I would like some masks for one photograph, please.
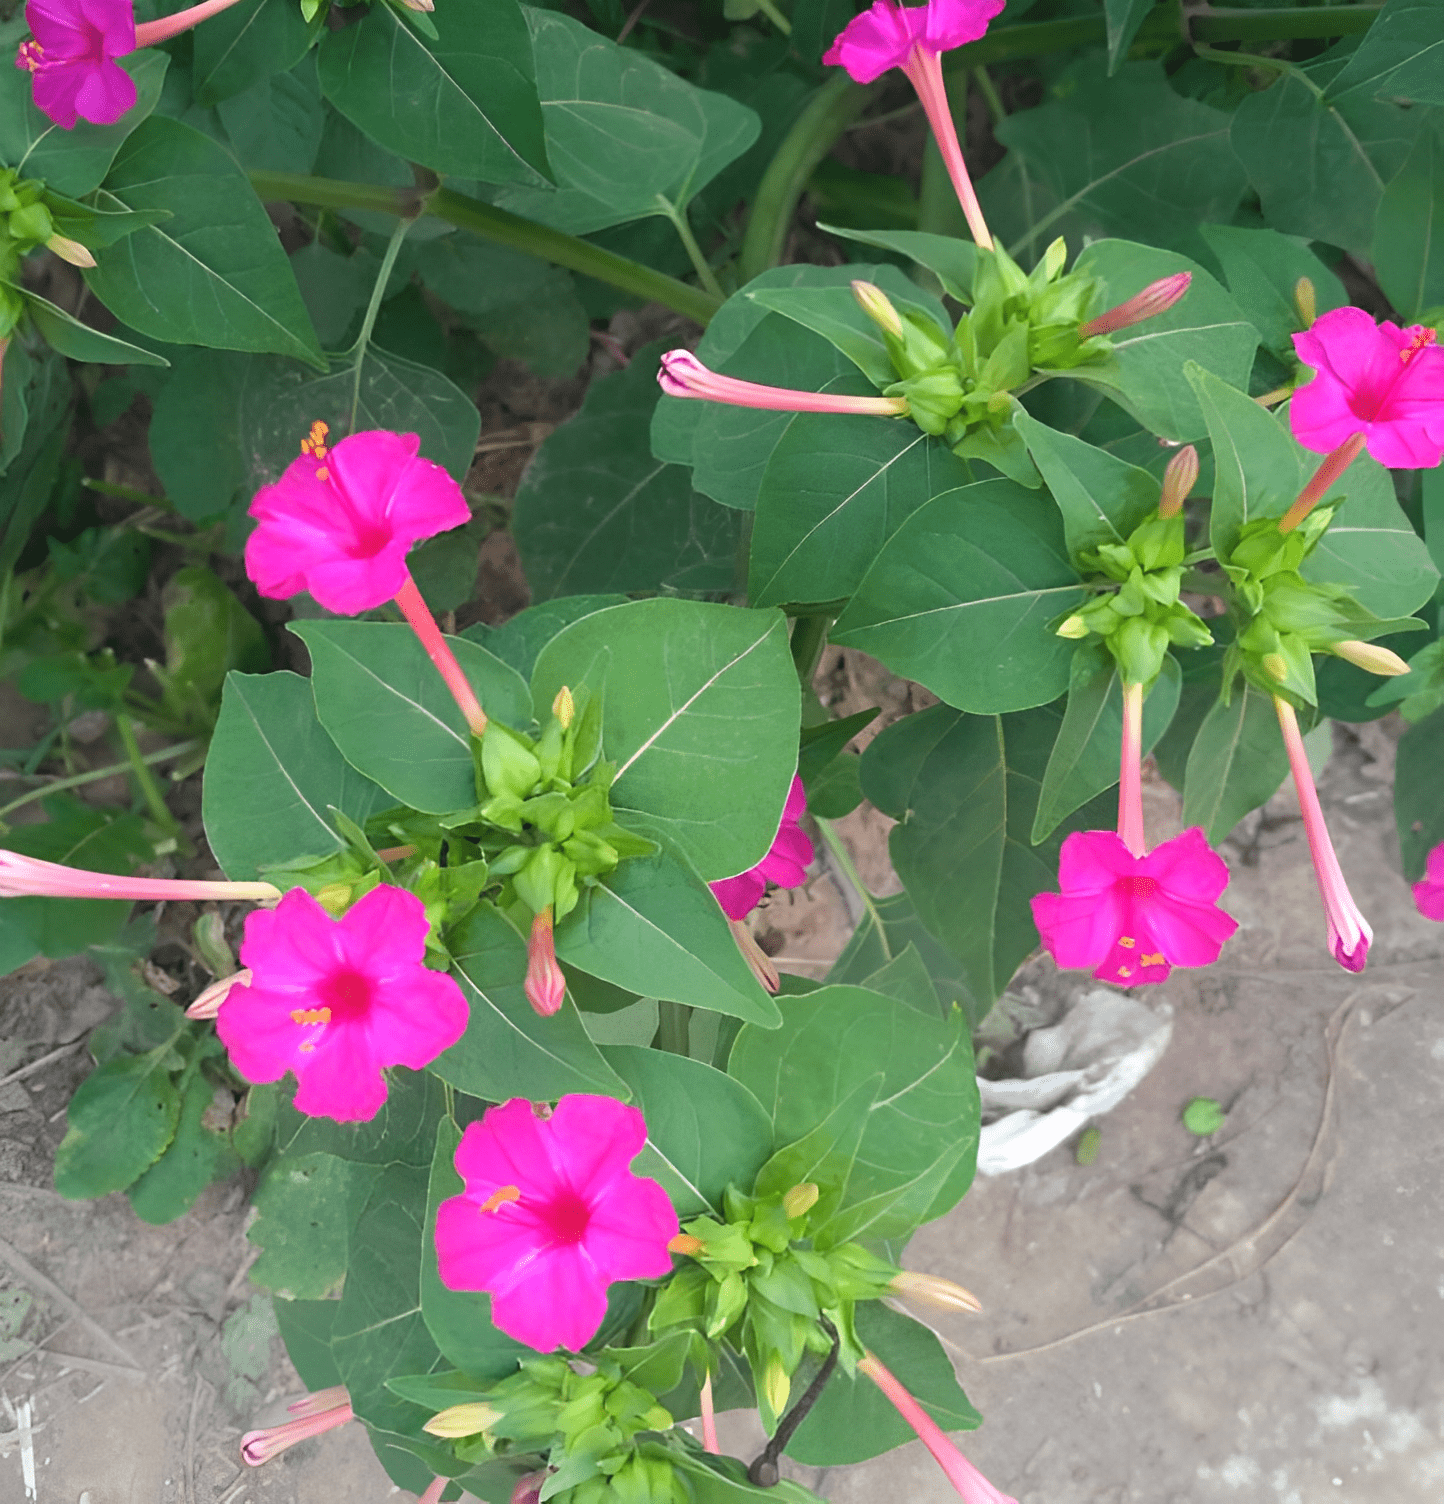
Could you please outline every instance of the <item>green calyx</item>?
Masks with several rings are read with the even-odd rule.
[[[1152,686],[1171,646],[1196,647],[1209,645],[1214,640],[1207,625],[1179,599],[1188,562],[1183,515],[1164,518],[1155,514],[1138,525],[1124,543],[1102,545],[1079,554],[1079,566],[1095,576],[1088,582],[1095,593],[1092,599],[1054,628],[1060,636],[1080,641],[1090,636],[1099,636],[1118,664],[1124,680]]]

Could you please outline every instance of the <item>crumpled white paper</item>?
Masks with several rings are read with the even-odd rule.
[[[1172,1009],[1166,1002],[1150,1006],[1133,997],[1100,987],[1076,996],[1056,1025],[1031,1031],[1024,1043],[1023,1079],[978,1080],[984,1116],[998,1114],[981,1129],[977,1168],[980,1174],[994,1176],[1029,1165],[1080,1131],[1089,1121],[1112,1110],[1138,1085],[1163,1055],[1172,1034]]]

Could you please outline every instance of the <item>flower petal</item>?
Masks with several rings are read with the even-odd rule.
[[[492,1320],[499,1330],[542,1353],[559,1348],[578,1353],[598,1331],[607,1310],[606,1284],[580,1244],[550,1249],[536,1257],[527,1267],[525,1279],[492,1297]]]

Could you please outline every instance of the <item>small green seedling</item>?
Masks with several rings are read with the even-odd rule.
[[[1222,1127],[1226,1116],[1225,1110],[1218,1101],[1205,1097],[1196,1097],[1187,1104],[1182,1113],[1182,1122],[1187,1131],[1199,1137],[1211,1136]]]
[[[1101,1142],[1101,1133],[1098,1128],[1089,1126],[1079,1137],[1075,1147],[1075,1162],[1081,1166],[1093,1165],[1097,1157]]]

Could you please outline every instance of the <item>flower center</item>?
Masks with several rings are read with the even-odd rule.
[[[1157,892],[1159,885],[1157,878],[1149,876],[1132,876],[1121,879],[1124,892],[1136,899],[1149,899]]]
[[[338,971],[326,979],[319,989],[320,995],[333,1020],[343,1023],[357,1019],[368,1011],[372,1000],[372,987],[368,978],[354,970],[347,968]]]
[[[16,66],[34,73],[43,61],[43,49],[39,43],[31,39],[20,44],[17,53]]]
[[[591,1213],[588,1204],[572,1190],[563,1192],[547,1205],[543,1214],[543,1219],[553,1242],[560,1244],[574,1245],[581,1242],[588,1228]]]

